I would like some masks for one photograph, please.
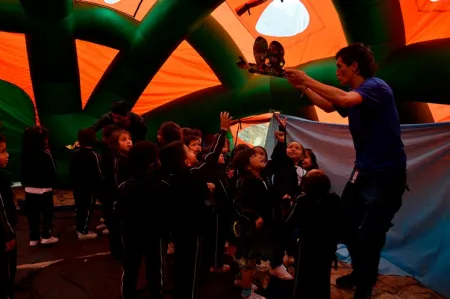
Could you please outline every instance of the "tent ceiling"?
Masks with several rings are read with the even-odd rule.
[[[203,59],[187,42],[183,42],[161,68],[145,90],[134,109],[140,114],[180,97],[201,89],[221,84],[218,79]],[[331,0],[301,0],[308,12],[310,20],[306,29],[301,33],[291,37],[275,38],[282,41],[286,48],[287,63],[292,66],[316,59],[331,56],[346,43],[340,22]],[[450,1],[408,0],[400,0],[405,27],[407,44],[430,40],[450,37]],[[279,0],[268,1],[264,4],[251,10],[251,15],[245,14],[239,18],[233,10],[246,1],[242,0],[227,0],[213,12],[213,16],[228,32],[248,60],[253,61],[252,48],[255,36],[259,35],[255,27],[262,13],[274,2]],[[23,35],[0,32],[0,79],[10,82],[22,88],[34,99],[30,77],[25,44],[25,40]],[[117,53],[117,50],[82,41],[77,41],[78,58],[80,73],[83,106],[102,75]],[[136,19],[141,20],[157,0],[144,0],[137,11],[140,0],[91,0],[86,2],[100,4],[133,16],[137,10]],[[430,105],[436,121],[450,117],[450,107],[441,105]],[[343,122],[336,115],[319,113],[319,120]]]

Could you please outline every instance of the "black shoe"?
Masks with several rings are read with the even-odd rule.
[[[336,279],[336,286],[339,288],[346,289],[350,289],[356,286],[356,276],[353,271],[351,273],[340,277]]]
[[[372,297],[372,287],[361,287],[357,286],[355,291],[353,299],[371,299]]]

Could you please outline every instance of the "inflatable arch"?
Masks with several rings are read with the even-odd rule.
[[[185,1],[173,0],[157,1],[140,22],[125,14],[109,8],[87,2],[68,0],[0,0],[0,31],[25,34],[30,71],[38,116],[42,124],[52,129],[50,142],[60,160],[65,160],[63,147],[73,142],[79,129],[90,125],[107,110],[112,102],[123,99],[134,105],[148,84],[174,50],[184,39],[204,58],[222,84],[192,93],[143,114],[149,129],[148,138],[153,139],[156,131],[162,121],[173,120],[184,126],[198,127],[207,132],[214,132],[217,114],[220,110],[229,110],[236,118],[266,112],[273,109],[289,114],[317,120],[316,112],[306,98],[301,99],[298,91],[294,89],[283,79],[249,74],[236,67],[236,58],[243,55],[230,35],[210,14],[225,1],[221,0],[197,0]],[[402,121],[412,123],[434,121],[426,102],[449,104],[447,82],[450,75],[450,38],[406,45],[402,13],[399,1],[357,0],[333,0],[343,28],[347,42],[362,42],[372,46],[380,66],[378,76],[388,81],[395,90]],[[83,110],[81,102],[80,78],[77,59],[76,38],[120,50],[103,75]],[[337,86],[334,56],[296,66],[320,81]],[[8,92],[10,106],[17,110],[23,102]],[[19,108],[31,116],[34,108],[27,104]],[[23,125],[29,125],[31,121],[27,118]]]

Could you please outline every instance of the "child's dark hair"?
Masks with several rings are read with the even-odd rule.
[[[112,113],[123,116],[127,116],[130,111],[131,110],[128,103],[124,101],[120,101],[113,103],[110,110]]]
[[[181,128],[182,137],[184,137],[192,135],[191,133],[191,129],[187,127],[183,127],[185,128]]]
[[[302,185],[303,189],[307,195],[312,195],[321,196],[325,195],[329,193],[331,189],[331,182],[327,175],[321,170],[317,169],[312,169],[314,170],[309,171],[302,180]]]
[[[307,170],[315,169],[319,169],[319,167],[316,156],[312,150],[312,149],[307,148],[305,149],[304,150],[304,154],[309,156],[311,160],[311,167]]]
[[[185,144],[181,141],[175,141],[166,145],[160,150],[159,155],[161,166],[162,171],[167,174],[174,174],[187,167],[185,162],[186,158]]]
[[[196,136],[197,137],[201,139],[203,135],[201,131],[202,130],[196,129],[190,129],[190,135]]]
[[[0,143],[6,143],[6,137],[2,134],[0,134]]]
[[[183,141],[186,146],[189,146],[191,142],[196,141],[200,141],[200,137],[193,135],[183,136]]]
[[[155,169],[158,165],[158,147],[153,143],[149,141],[140,141],[134,146],[130,149],[128,156],[128,160],[133,174],[136,175],[140,175],[145,173],[153,168]]]
[[[81,147],[91,147],[95,146],[97,141],[96,132],[91,128],[87,128],[79,130],[78,135],[78,141]]]
[[[249,166],[250,162],[250,158],[254,155],[256,155],[256,152],[254,148],[246,148],[248,149],[241,150],[234,156],[232,164],[233,169],[237,170],[238,171],[240,175],[244,175],[245,176],[248,172],[247,167]]]
[[[244,144],[239,144],[235,147],[234,148],[231,153],[231,158],[233,159],[239,152],[250,148],[248,145]]]
[[[112,124],[110,125],[106,125],[108,126],[103,127],[102,132],[102,138],[108,139],[111,138],[113,132],[120,129],[121,128],[116,125]]]
[[[24,132],[22,140],[23,140],[22,145],[22,153],[31,152],[35,152],[43,150],[46,150],[47,146],[48,132],[46,128],[42,126],[33,126],[31,127],[27,127]]]
[[[182,140],[182,135],[180,126],[174,122],[170,121],[166,122],[164,122],[159,129],[158,134],[162,137],[163,143],[168,144],[175,141],[179,141]]]

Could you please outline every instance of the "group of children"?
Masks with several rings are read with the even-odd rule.
[[[201,132],[181,127],[173,122],[163,123],[158,132],[158,145],[148,141],[133,142],[130,133],[113,125],[103,127],[100,154],[95,132],[92,128],[80,130],[78,136],[79,147],[73,153],[70,167],[76,210],[76,230],[80,240],[97,238],[97,234],[89,230],[92,211],[97,198],[102,205],[104,224],[97,228],[108,235],[112,254],[123,266],[122,295],[125,299],[138,297],[136,288],[141,262],[145,260],[148,289],[152,298],[160,298],[164,290],[166,253],[173,253],[175,266],[173,292],[176,299],[198,298],[202,278],[208,273],[228,272],[231,268],[225,261],[225,247],[236,247],[234,259],[241,268],[234,284],[241,288],[242,298],[263,299],[252,281],[256,269],[269,271],[274,276],[283,280],[292,280],[294,276],[287,271],[287,265],[296,263],[295,286],[296,298],[330,298],[330,273],[338,240],[336,222],[340,201],[338,196],[330,192],[331,185],[329,179],[319,168],[314,153],[297,142],[286,143],[286,121],[277,117],[281,129],[275,135],[278,141],[270,160],[264,147],[237,146],[231,151],[226,135],[230,128],[231,116],[225,112],[220,114],[220,129],[209,146],[203,148]],[[30,228],[30,246],[55,243],[59,240],[51,235],[53,211],[52,196],[55,167],[48,146],[47,130],[38,126],[27,129],[24,136],[24,150],[22,160],[22,181],[26,194],[25,204]],[[2,253],[1,268],[3,280],[5,253],[11,259],[14,236],[13,226],[16,221],[10,207],[12,199],[7,188],[1,188],[1,236],[6,248]],[[6,158],[1,158],[4,139],[0,139],[0,166],[4,167],[8,156],[5,148]],[[41,213],[43,217],[42,231],[39,230]]]

